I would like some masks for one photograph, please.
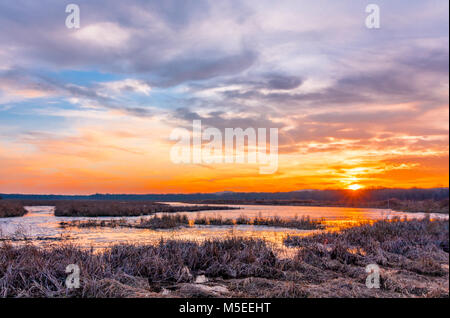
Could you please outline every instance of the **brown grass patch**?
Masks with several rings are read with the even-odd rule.
[[[25,215],[27,212],[24,207],[23,205],[18,202],[6,200],[0,200],[0,218],[11,217],[17,217]]]

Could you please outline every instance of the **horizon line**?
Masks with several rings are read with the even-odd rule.
[[[353,190],[344,188],[314,189],[304,189],[288,191],[277,191],[273,192],[267,191],[237,191],[227,190],[211,192],[173,193],[102,193],[80,194],[66,194],[44,193],[0,193],[0,198],[2,194],[3,195],[13,195],[36,196],[85,196],[108,195],[133,195],[137,196],[156,195],[185,195],[208,194],[217,194],[229,192],[230,193],[248,193],[246,194],[255,193],[286,193],[306,191],[343,191],[348,192],[378,190],[422,190],[445,189],[449,189],[449,186],[436,186],[438,187],[421,188],[417,187],[405,188],[374,187],[370,187],[362,188],[357,190]]]

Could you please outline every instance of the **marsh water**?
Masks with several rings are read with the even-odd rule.
[[[125,243],[138,244],[155,244],[161,240],[176,239],[198,241],[236,236],[243,237],[261,238],[280,246],[287,235],[308,235],[314,232],[310,230],[301,230],[261,226],[245,225],[223,226],[204,226],[198,225],[166,230],[159,230],[124,228],[60,228],[60,222],[77,220],[100,219],[104,220],[123,219],[123,217],[96,217],[92,218],[80,217],[54,217],[54,207],[48,206],[25,207],[28,212],[25,216],[12,218],[0,218],[0,239],[13,238],[15,242],[22,242],[31,241],[35,244],[44,245],[57,244],[62,241],[68,242],[83,247],[103,248],[115,244]],[[423,218],[425,213],[405,213],[382,209],[330,207],[282,206],[267,206],[245,205],[236,210],[223,210],[195,212],[181,212],[177,214],[185,214],[191,219],[204,216],[209,217],[218,216],[233,219],[243,216],[248,218],[261,217],[273,217],[290,218],[308,216],[314,219],[322,219],[329,229],[336,229],[366,221],[396,217]],[[142,217],[125,217],[130,221],[136,221],[142,218],[149,218],[153,216],[144,216]],[[431,218],[448,218],[448,215],[438,214],[431,214]],[[172,205],[189,205],[184,203],[168,203]]]

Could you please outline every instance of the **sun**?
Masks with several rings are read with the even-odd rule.
[[[355,191],[362,188],[362,186],[358,184],[353,184],[349,186],[348,185],[348,189]]]

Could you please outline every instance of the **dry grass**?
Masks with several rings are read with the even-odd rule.
[[[28,212],[24,209],[23,205],[18,202],[12,201],[10,201],[0,200],[0,218],[9,217],[16,217],[25,215]]]
[[[402,220],[398,219],[381,221],[352,228],[346,229],[338,233],[323,233],[307,237],[288,237],[285,241],[286,245],[299,247],[300,251],[296,258],[302,261],[304,267],[310,267],[315,270],[326,271],[318,277],[328,274],[331,276],[335,273],[344,276],[360,278],[364,277],[363,270],[368,264],[376,264],[385,270],[382,276],[383,290],[391,291],[405,295],[427,296],[436,293],[442,296],[448,295],[449,233],[449,221],[432,221],[427,218],[422,220]],[[438,288],[429,282],[435,280],[447,288],[442,289]]]
[[[218,217],[199,217],[190,221],[186,215],[169,215],[163,214],[163,215],[145,219],[141,219],[137,222],[130,222],[124,219],[118,220],[96,220],[80,221],[60,222],[60,226],[64,228],[69,227],[77,227],[81,228],[96,227],[109,227],[111,228],[122,227],[156,229],[167,229],[193,225],[218,226],[249,225],[276,227],[291,228],[307,230],[318,229],[324,228],[321,220],[313,220],[308,217],[289,219],[282,219],[277,217],[269,218],[258,217],[253,219],[247,218],[242,216],[237,219],[233,219]]]
[[[216,226],[225,225],[245,225],[266,226],[271,227],[292,228],[306,230],[320,229],[324,228],[322,220],[313,220],[308,216],[304,216],[300,218],[296,217],[292,219],[285,219],[278,217],[263,217],[249,218],[242,216],[236,219],[226,219],[219,217],[207,217],[199,218],[195,219],[194,223],[200,225],[212,225]]]
[[[166,213],[187,212],[191,212],[209,210],[224,210],[235,209],[230,207],[224,206],[172,206],[165,204],[147,201],[138,202],[132,201],[127,201],[123,202],[119,201],[58,201],[53,203],[55,204],[55,216],[61,216],[84,217],[115,216],[134,216],[149,215],[162,212]]]
[[[132,227],[130,222],[129,221],[125,219],[115,220],[99,220],[93,219],[95,220],[89,220],[83,221],[79,220],[71,221],[64,221],[59,223],[60,227],[63,228],[77,227],[78,228],[91,228],[104,227],[109,228],[128,227]]]
[[[156,216],[149,219],[141,219],[139,223],[133,226],[137,228],[158,229],[167,229],[174,228],[182,226],[186,226],[189,225],[189,221],[186,215],[163,215],[161,216]]]
[[[190,225],[187,216],[183,215],[168,215],[166,214],[161,216],[156,216],[146,219],[142,218],[137,222],[131,222],[125,219],[115,220],[96,220],[78,221],[60,222],[60,227],[64,228],[73,227],[83,228],[98,227],[105,227],[114,228],[121,227],[136,228],[159,229],[167,229]]]
[[[306,200],[288,199],[284,200],[280,199],[256,199],[252,200],[242,199],[227,199],[205,200],[191,201],[198,204],[219,204],[242,205],[259,205],[282,206],[309,206],[332,207],[344,207],[367,208],[391,209],[396,211],[411,212],[440,213],[449,214],[449,199],[435,200],[431,199],[427,200],[404,200],[394,199],[374,201],[375,200],[367,200],[359,197],[351,198],[344,200],[321,201],[319,200]]]
[[[391,199],[388,204],[385,200],[384,208],[388,206],[393,210],[409,212],[419,212],[438,213],[442,213],[449,214],[449,199],[439,200],[441,201],[433,200],[425,200],[419,201],[405,200],[401,200]]]
[[[311,230],[320,229],[324,228],[322,220],[314,220],[307,216],[303,216],[299,218],[296,217],[292,219],[283,219],[278,217],[268,218],[259,217],[252,220],[252,225],[259,225],[279,227],[291,228],[307,230]]]
[[[0,246],[0,296],[7,297],[224,297],[448,297],[448,221],[431,221],[426,219],[408,221],[404,220],[382,221],[349,229],[339,233],[325,233],[303,238],[289,237],[285,243],[299,247],[298,253],[292,258],[281,258],[270,244],[260,240],[235,238],[198,243],[183,241],[162,241],[155,246],[120,245],[98,252],[61,244],[50,248],[40,248],[28,245],[14,246],[6,243]],[[81,271],[81,288],[69,290],[63,285],[66,278],[65,267],[69,264],[79,264]],[[381,289],[368,289],[365,285],[366,276],[365,266],[372,263],[378,264],[381,269]]]
[[[0,297],[118,297],[155,296],[154,291],[161,291],[161,287],[177,288],[173,285],[193,282],[193,274],[202,274],[212,277],[247,277],[251,276],[264,277],[276,277],[281,275],[280,271],[274,268],[276,264],[276,257],[263,241],[232,239],[223,241],[207,241],[201,244],[181,241],[163,241],[157,246],[120,245],[97,254],[90,250],[82,250],[70,245],[63,245],[48,249],[31,246],[16,247],[4,243],[0,248]],[[81,271],[81,289],[67,290],[64,283],[67,276],[65,269],[68,264],[79,264]]]

